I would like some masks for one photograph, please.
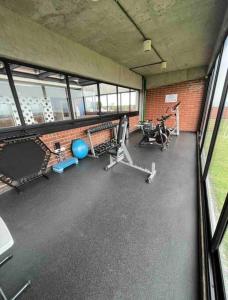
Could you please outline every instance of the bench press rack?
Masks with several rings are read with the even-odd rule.
[[[128,121],[126,115],[120,118],[119,126],[118,127],[117,140],[116,146],[109,150],[107,150],[107,154],[108,152],[110,157],[110,161],[109,163],[104,169],[107,171],[119,163],[121,163],[127,166],[140,171],[147,174],[146,183],[151,183],[156,174],[155,162],[152,162],[151,167],[151,169],[144,168],[135,164],[134,163],[132,158],[125,144],[126,134]]]
[[[86,130],[86,133],[89,139],[90,145],[90,152],[89,156],[94,158],[98,158],[105,153],[114,146],[116,145],[117,135],[117,128],[116,130],[117,124],[113,124],[112,122],[107,122],[105,123],[104,123],[95,127],[92,127]],[[112,135],[111,139],[102,143],[98,145],[94,146],[92,139],[92,135],[98,132],[109,129],[112,131]]]

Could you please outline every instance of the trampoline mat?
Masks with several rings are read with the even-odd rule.
[[[3,149],[0,153],[0,173],[17,181],[18,181],[22,178],[36,175],[40,172],[41,168],[43,162],[45,157],[45,153],[41,147],[32,141],[28,141],[19,143],[11,144],[6,144]]]

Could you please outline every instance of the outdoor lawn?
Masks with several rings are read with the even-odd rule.
[[[228,191],[228,119],[223,119],[221,122],[213,154],[212,159],[209,170],[209,180],[212,203],[214,209],[215,219],[218,220],[220,214]],[[223,253],[223,257],[225,261],[226,271],[225,269],[226,278],[228,278],[228,234],[226,234],[222,243]],[[207,152],[210,141],[211,134],[208,131],[205,142],[205,147]],[[214,120],[211,120],[208,129],[212,132],[214,126]]]
[[[226,195],[228,192],[228,120],[226,119],[221,122],[218,136],[217,137],[215,148],[213,154],[211,163],[209,171],[210,181],[212,185],[212,189],[215,195],[214,195],[217,201],[217,208],[219,215],[221,211],[225,200]]]

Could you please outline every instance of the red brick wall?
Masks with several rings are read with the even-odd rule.
[[[55,150],[53,148],[55,142],[60,142],[62,147],[63,145],[66,149],[65,153],[66,157],[68,157],[72,155],[70,147],[71,147],[71,142],[72,140],[80,138],[86,141],[86,142],[89,146],[89,141],[86,134],[85,135],[85,130],[91,127],[98,126],[96,125],[89,125],[89,126],[72,129],[58,132],[44,135],[41,139],[51,150]],[[94,144],[95,145],[99,144],[105,141],[110,139],[111,130],[106,130],[105,131],[101,131],[92,135],[92,139]],[[134,126],[138,123],[139,119],[139,116],[135,116],[130,118],[129,122],[130,127],[129,127],[131,132],[132,131],[137,127]],[[57,161],[53,154],[49,163],[49,167],[53,165],[53,164],[57,162]],[[120,122],[117,120],[112,123]]]
[[[165,103],[165,96],[168,94],[178,94],[178,101],[182,101],[179,109],[180,111],[180,130],[184,131],[188,131],[195,132],[197,128],[204,92],[204,80],[193,80],[195,81],[190,81],[162,87],[147,90],[146,105],[146,110],[145,119],[152,119],[154,123],[157,118],[166,112],[167,107],[174,105],[174,103]],[[168,126],[172,126],[173,120],[169,120],[167,123]]]
[[[89,125],[91,126],[82,127],[63,131],[47,134],[42,136],[42,140],[51,150],[55,150],[54,149],[53,147],[55,142],[60,142],[62,147],[63,145],[66,149],[65,153],[67,158],[68,157],[72,155],[70,149],[71,145],[71,141],[74,139],[82,138],[83,139],[89,144],[88,139],[84,131],[90,127],[98,126],[96,125]],[[99,144],[105,141],[110,139],[110,130],[105,130],[107,131],[102,131],[95,134],[94,133],[92,137],[94,144],[94,145]],[[135,130],[139,120],[139,116],[133,116],[135,117],[130,117],[129,122],[129,128],[131,132]],[[52,155],[48,166],[50,167],[57,162],[56,157]],[[5,190],[6,186],[2,183],[0,181],[0,192]],[[118,120],[114,121],[113,122],[113,123],[118,122]]]

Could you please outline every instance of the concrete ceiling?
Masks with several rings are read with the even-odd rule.
[[[130,68],[136,66],[148,64],[159,61],[159,59],[153,51],[145,53],[143,51],[142,37],[126,16],[117,5],[114,0],[100,0],[96,2],[88,0],[0,0],[0,4],[10,9],[19,14],[29,18],[53,31],[69,38],[81,44]],[[222,21],[227,4],[227,0],[121,0],[119,1],[148,38],[151,38],[153,44],[163,58],[168,64],[166,70],[162,72],[167,72],[208,65]],[[134,70],[146,76],[153,74],[161,73],[161,69],[159,65],[136,69]]]

